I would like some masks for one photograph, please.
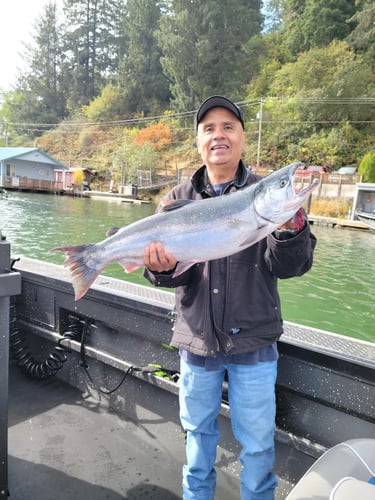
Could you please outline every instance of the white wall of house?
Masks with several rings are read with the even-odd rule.
[[[50,181],[54,181],[54,169],[69,169],[52,158],[39,149],[36,149],[29,152],[1,160],[0,165],[0,185],[4,184],[5,178],[12,179],[12,183],[16,186],[18,179],[26,178],[31,180]]]

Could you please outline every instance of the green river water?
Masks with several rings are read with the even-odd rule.
[[[312,229],[318,239],[313,269],[303,277],[281,281],[279,286],[282,303],[284,319],[301,324],[368,341],[375,342],[375,232],[370,231],[324,227],[314,225]],[[155,208],[152,204],[135,205],[112,199],[87,199],[30,193],[10,192],[6,195],[0,195],[0,231],[12,245],[12,256],[27,257],[62,264],[64,258],[63,254],[48,252],[51,247],[100,241],[106,237],[106,232],[110,227],[126,225],[138,219],[152,214]],[[107,267],[103,274],[113,277],[147,285],[149,284],[142,276],[141,270],[126,275],[120,266],[115,263]]]

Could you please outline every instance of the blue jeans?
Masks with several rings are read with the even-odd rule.
[[[277,361],[261,362],[251,365],[227,364],[217,370],[207,371],[202,367],[189,364],[181,358],[180,385],[179,399],[181,423],[186,433],[186,447],[187,463],[183,468],[183,500],[213,500],[215,495],[216,477],[215,467],[216,450],[220,435],[217,419],[220,410],[222,395],[222,387],[225,371],[228,371],[228,392],[232,427],[234,435],[242,447],[239,459],[242,465],[242,470],[240,476],[241,500],[273,500],[277,481],[272,471],[274,460],[275,398],[275,386],[277,370]]]

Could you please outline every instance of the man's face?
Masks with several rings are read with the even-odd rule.
[[[224,167],[237,168],[245,143],[245,133],[240,122],[235,115],[225,108],[216,107],[206,113],[198,126],[196,142],[200,154],[204,163],[208,167]]]

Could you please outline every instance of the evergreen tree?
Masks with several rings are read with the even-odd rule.
[[[239,0],[235,3],[224,0],[173,0],[166,5],[166,13],[161,20],[158,39],[164,55],[161,61],[165,73],[169,80],[175,108],[179,111],[193,110],[202,99],[216,93],[225,94],[234,99],[238,99],[244,94],[244,87],[251,77],[250,62],[246,49],[250,39],[260,33],[262,26],[261,0]]]
[[[123,0],[64,0],[64,10],[66,17],[66,55],[65,72],[71,76],[71,88],[69,102],[71,110],[88,103],[93,97],[97,96],[101,89],[117,69],[122,41],[121,25],[123,20]]]
[[[282,7],[284,23],[283,37],[285,46],[289,49],[292,58],[295,58],[299,53],[304,52],[314,47],[322,47],[327,46],[332,40],[342,40],[346,38],[352,29],[348,21],[354,14],[356,10],[356,0],[306,0],[302,2],[298,0],[283,0]]]
[[[19,75],[16,87],[19,97],[17,104],[13,107],[12,121],[45,124],[56,124],[66,116],[65,95],[62,76],[60,70],[63,55],[62,48],[61,26],[58,25],[56,3],[52,1],[45,6],[41,17],[35,25],[34,43],[27,46],[23,57],[28,65],[28,69]]]
[[[350,34],[347,39],[348,43],[357,51],[362,53],[365,60],[368,60],[372,67],[375,72],[375,3],[371,0],[366,0],[362,9],[357,11],[350,21],[356,23],[356,27]]]
[[[119,83],[124,99],[124,106],[128,112],[132,113],[141,111],[147,114],[155,112],[155,105],[166,107],[170,97],[167,79],[164,75],[160,62],[161,51],[156,42],[154,34],[158,26],[161,13],[159,2],[152,0],[127,0],[127,14],[125,22],[125,31],[128,42],[126,53],[121,62],[119,76]]]
[[[264,27],[263,29],[264,33],[268,33],[277,31],[280,29],[282,21],[281,16],[281,0],[263,0],[263,6],[262,10],[264,15]]]

